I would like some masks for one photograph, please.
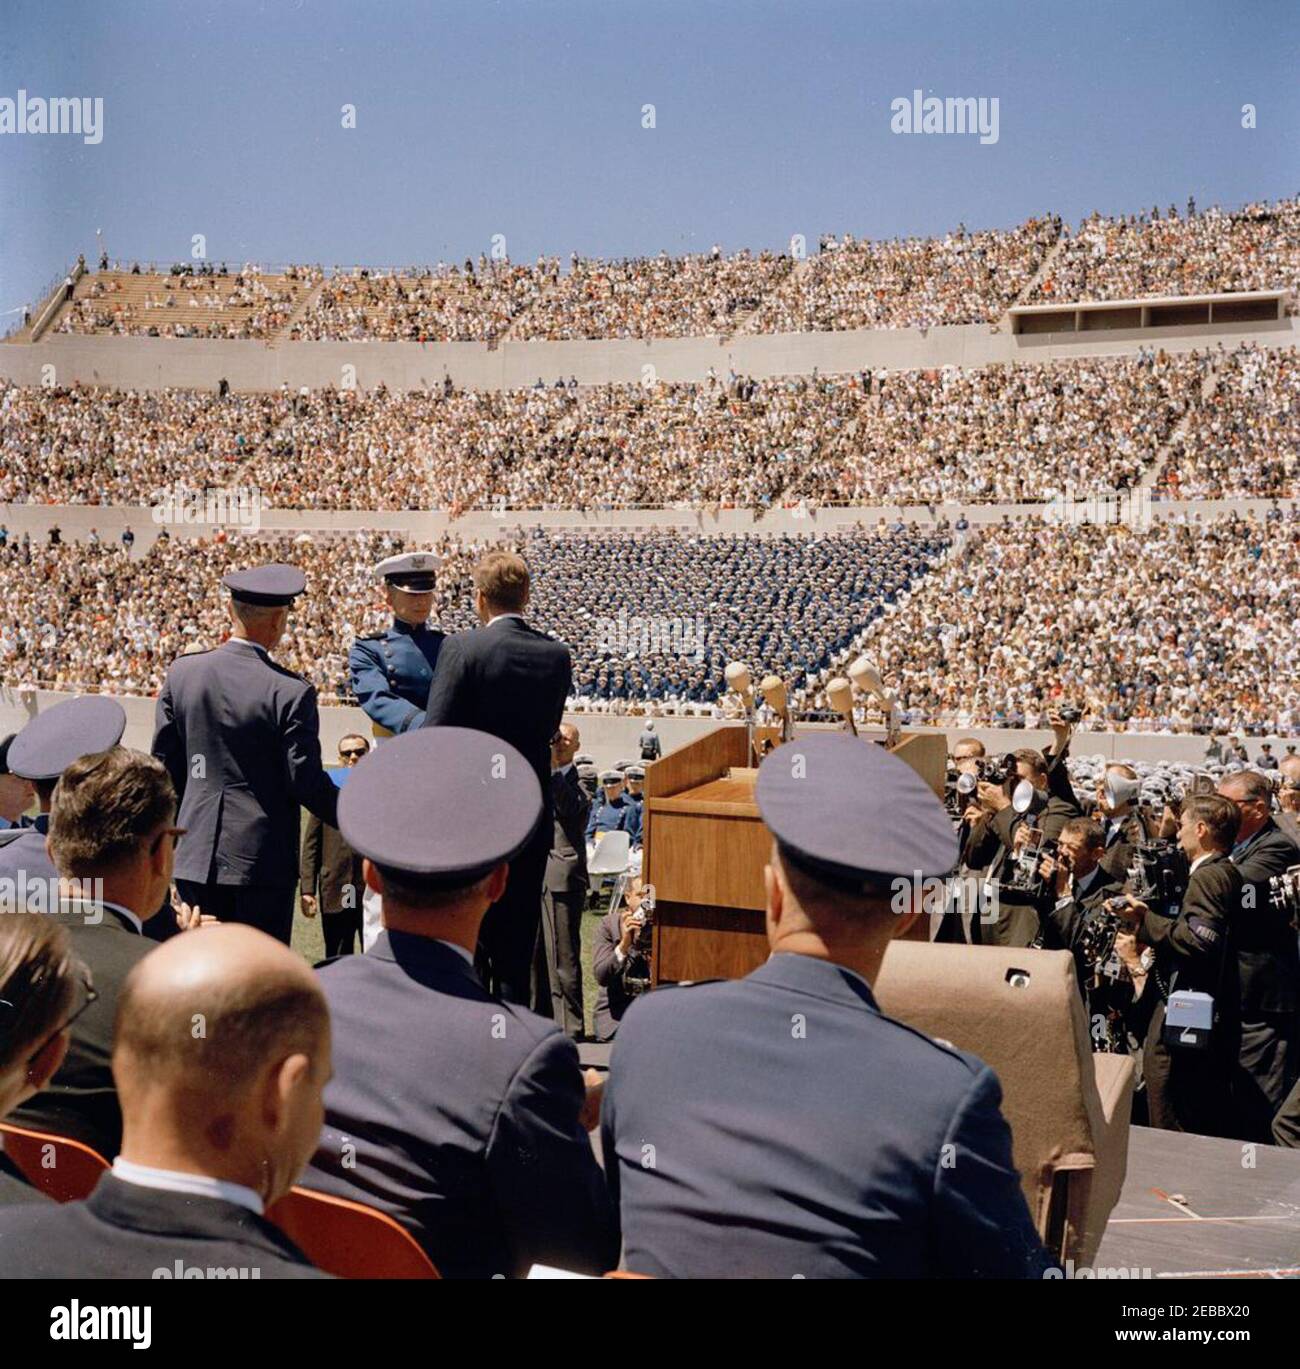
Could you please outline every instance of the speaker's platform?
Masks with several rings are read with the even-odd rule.
[[[1146,1271],[1156,1278],[1300,1278],[1300,1150],[1134,1127],[1130,1134],[1126,1180],[1095,1259],[1095,1269]]]

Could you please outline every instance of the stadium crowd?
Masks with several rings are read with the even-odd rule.
[[[257,267],[245,266],[233,275],[224,268],[199,272],[175,268],[167,275],[103,271],[86,279],[88,283],[70,302],[54,331],[67,334],[102,333],[172,338],[267,339],[280,333],[294,310],[321,277],[313,268],[291,267],[282,275],[264,275]]]
[[[786,676],[799,714],[833,718],[823,687],[858,650],[873,654],[898,692],[904,723],[1041,727],[1052,704],[1065,697],[1083,709],[1083,728],[1166,733],[1300,731],[1300,692],[1295,683],[1290,626],[1300,614],[1300,519],[1277,508],[1266,518],[1182,516],[1149,524],[1061,526],[1033,519],[972,528],[861,527],[823,536],[711,537],[667,531],[577,534],[501,529],[490,544],[524,551],[535,568],[534,618],[540,628],[568,642],[575,656],[571,705],[576,711],[720,714],[730,708],[721,671],[732,658]],[[54,545],[4,537],[0,659],[9,678],[34,685],[150,694],[174,655],[221,640],[221,607],[204,588],[225,570],[261,557],[290,557],[326,592],[306,601],[282,647],[286,663],[312,680],[326,701],[349,701],[346,660],[351,641],[380,625],[383,611],[370,570],[382,557],[404,549],[400,537],[381,534],[220,534],[207,541],[164,538],[139,556],[104,542]],[[447,536],[436,547],[444,559],[434,612],[448,631],[470,623],[469,565],[488,542]],[[1040,699],[1037,682],[1048,673],[1055,693]]]
[[[693,382],[578,387],[576,382],[503,391],[459,391],[449,379],[434,391],[316,390],[234,393],[23,387],[0,381],[0,502],[153,504],[175,487],[255,487],[269,507],[317,509],[472,509],[798,506],[849,502],[1043,500],[1073,489],[1122,489],[1140,480],[1184,420],[1189,421],[1171,469],[1197,493],[1226,459],[1234,492],[1279,493],[1293,467],[1297,376],[1293,352],[1169,353],[1148,348],[1131,357],[1100,357],[1044,363],[754,379],[732,372]],[[1222,368],[1218,391],[1203,403],[1202,386],[1214,366]]]
[[[191,337],[269,338],[280,334],[306,293],[323,281],[323,287],[286,333],[290,340],[463,341],[613,339],[907,328],[997,322],[1011,304],[1114,299],[1282,288],[1293,294],[1300,283],[1300,199],[1230,210],[1168,207],[1130,216],[1091,215],[1072,232],[1056,215],[1037,216],[1013,228],[970,231],[963,225],[943,236],[872,240],[847,233],[822,235],[815,253],[724,251],[608,260],[571,255],[566,271],[558,257],[541,257],[531,265],[496,257],[401,269],[292,266],[275,278],[249,265],[230,277],[225,269],[178,267],[159,277],[139,306],[117,299],[140,271],[103,270],[80,289],[57,325],[59,332]],[[248,309],[237,321],[222,320],[227,309]]]
[[[1182,218],[1172,204],[1162,218],[1158,205],[1148,214],[1114,217],[1094,213],[1068,237],[1026,303],[1085,300],[1119,300],[1168,295],[1175,296],[1282,288],[1294,294],[1300,283],[1300,198],[1270,203],[1254,203],[1234,212],[1213,208],[1197,212],[1191,200]]]
[[[1082,708],[1084,728],[1166,733],[1300,731],[1300,695],[1294,667],[1294,623],[1300,613],[1300,516],[1276,510],[1265,520],[1231,514],[1208,519],[1182,516],[1142,526],[1112,525],[1055,526],[1038,520],[1008,521],[983,530],[919,585],[906,603],[867,629],[864,644],[898,692],[905,720],[945,725],[1039,726],[1055,695]],[[1040,702],[1041,680],[1057,682]]]
[[[716,245],[710,253],[672,257],[664,252],[655,257],[608,261],[573,256],[568,273],[560,275],[558,260],[549,263],[550,283],[522,320],[514,336],[520,340],[710,336],[734,334],[764,298],[789,276],[793,264],[790,256],[764,252],[755,255],[746,250],[726,257]]]
[[[1029,284],[1062,230],[1059,218],[1032,219],[1012,230],[968,231],[963,226],[942,238],[883,240],[855,239],[852,234],[824,237],[819,253],[764,300],[745,327],[745,332],[776,333],[881,328],[926,328],[943,325],[995,322]]]
[[[1295,347],[1268,349],[1249,345],[1213,357],[1213,393],[1190,409],[1184,428],[1176,435],[1159,482],[1171,498],[1221,498],[1247,495],[1288,498],[1300,491],[1300,364]]]

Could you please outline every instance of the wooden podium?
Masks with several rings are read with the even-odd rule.
[[[764,921],[765,895],[763,876],[773,838],[758,814],[745,725],[725,725],[647,766],[643,823],[643,879],[655,889],[652,965],[653,985],[705,979],[742,977],[768,958]],[[892,752],[913,766],[942,799],[947,763],[947,744],[944,734],[905,734]],[[808,727],[804,733],[832,729]],[[863,737],[862,745],[877,744]]]

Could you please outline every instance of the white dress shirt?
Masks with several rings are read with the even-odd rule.
[[[127,1183],[142,1187],[218,1199],[241,1206],[261,1216],[265,1210],[262,1198],[252,1189],[244,1185],[212,1177],[151,1167],[128,1161],[120,1155],[113,1160],[112,1171],[114,1176]]]

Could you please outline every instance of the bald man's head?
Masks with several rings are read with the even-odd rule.
[[[331,1072],[328,1009],[314,973],[287,947],[251,927],[230,924],[192,931],[165,943],[134,967],[126,982],[117,1007],[113,1064],[124,1120],[123,1155],[142,1163],[189,1168],[253,1186],[269,1203],[290,1187],[313,1152],[323,1120],[321,1092]]]

